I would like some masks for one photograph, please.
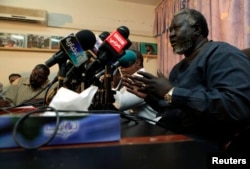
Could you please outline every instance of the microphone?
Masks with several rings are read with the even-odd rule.
[[[84,74],[86,65],[83,64],[78,67],[72,66],[72,68],[67,72],[66,76],[65,85],[70,89],[74,91],[74,88],[76,87],[72,87],[76,82],[76,84],[84,80],[82,75]],[[87,54],[89,58],[92,58],[92,62],[94,60],[96,60],[99,47],[100,47],[103,42],[110,34],[109,32],[105,31],[99,35],[95,35],[96,39],[96,42],[93,49],[87,51]]]
[[[106,31],[105,31],[101,33],[98,37],[103,41],[110,35],[110,33]]]
[[[90,64],[88,66],[86,70],[86,76],[89,77],[93,76],[98,70],[102,69],[107,65],[111,64],[112,62],[117,61],[119,57],[120,57],[124,54],[124,50],[125,50],[130,47],[131,43],[128,38],[129,34],[129,29],[125,26],[120,26],[105,39],[99,48],[98,55],[96,60]]]
[[[110,34],[109,32],[105,31],[100,34],[101,35],[96,36],[96,42],[94,46],[93,51],[95,54],[96,55],[97,55],[99,51],[98,51],[103,42]]]
[[[116,69],[121,66],[122,67],[127,68],[134,64],[137,58],[136,53],[134,51],[130,50],[125,50],[125,54],[117,61],[113,64],[111,66],[111,70],[112,72]],[[101,71],[95,75],[95,78],[99,79],[105,72],[105,70],[103,70]]]
[[[86,53],[85,51],[93,48],[96,42],[96,38],[93,32],[89,30],[82,30],[78,32],[77,31],[75,37],[73,33],[64,38],[60,41],[60,50],[44,63],[49,67],[53,67],[52,66],[58,63],[59,64],[66,62],[68,58],[70,59],[73,64],[77,67],[78,67],[88,60],[89,58]]]
[[[110,50],[115,54],[119,54],[123,49],[126,45],[128,43],[126,39],[128,38],[129,34],[129,29],[127,27],[123,26],[120,27],[116,30],[109,36],[104,40],[108,43],[104,43],[104,45],[106,44],[110,44],[106,47],[108,48],[109,47],[113,47],[111,48],[115,50]],[[117,52],[114,52],[115,51]]]

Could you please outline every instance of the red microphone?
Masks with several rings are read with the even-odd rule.
[[[121,53],[126,45],[127,45],[128,42],[127,41],[118,31],[117,29],[116,31],[112,32],[112,34],[111,35],[107,37],[106,41],[117,53]]]

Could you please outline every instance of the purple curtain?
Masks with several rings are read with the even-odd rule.
[[[156,7],[155,12],[156,13],[155,18],[154,33],[157,37],[158,49],[158,64],[159,70],[163,72],[167,76],[175,64],[179,62],[183,57],[178,55],[173,54],[171,45],[168,39],[168,27],[172,18],[174,13],[179,10],[183,8],[193,8],[200,11],[206,18],[208,23],[209,29],[210,30],[208,39],[216,41],[223,41],[231,44],[241,49],[248,48],[250,47],[250,0],[162,0],[162,2]]]

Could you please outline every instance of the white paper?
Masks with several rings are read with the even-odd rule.
[[[87,111],[89,107],[92,102],[94,96],[98,89],[99,88],[95,86],[91,86],[82,92],[80,94],[66,88],[62,87],[59,89],[49,105],[49,107],[52,107],[56,109],[57,110],[69,110],[83,111]],[[55,112],[45,112],[44,115],[55,115]]]

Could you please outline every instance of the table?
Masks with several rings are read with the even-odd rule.
[[[99,143],[74,145],[58,146],[45,146],[38,150],[8,149],[4,149],[0,150],[0,168],[3,169],[83,169],[159,169],[165,168],[170,169],[205,169],[207,161],[207,154],[211,149],[208,144],[196,141],[186,136],[172,133],[160,127],[152,125],[146,122],[140,122],[139,124],[135,125],[121,121],[121,133],[122,137],[119,142]]]

